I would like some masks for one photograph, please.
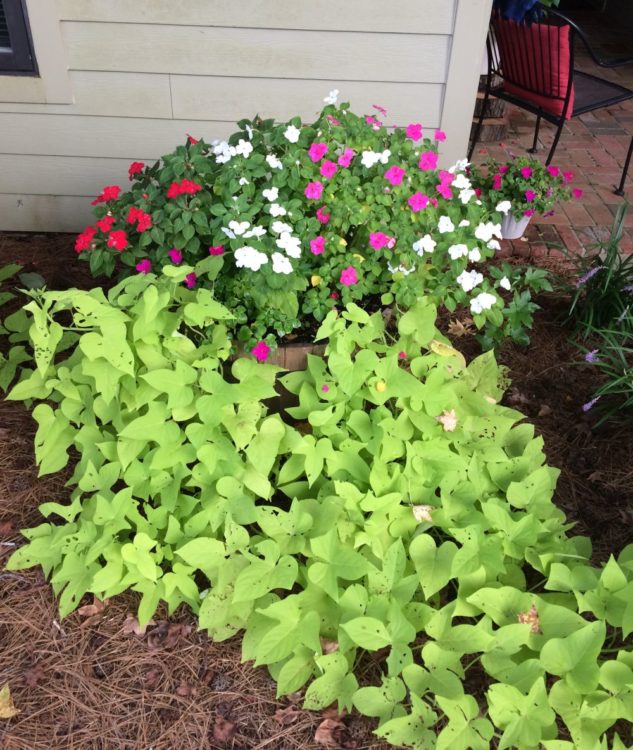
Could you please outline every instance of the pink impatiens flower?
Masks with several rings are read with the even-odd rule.
[[[440,142],[441,141],[445,141],[446,139],[446,135],[444,131],[438,129],[438,130],[435,131],[435,135],[434,136],[436,141]]]
[[[319,200],[323,192],[323,183],[316,181],[308,183],[306,187],[304,193],[307,198],[313,200]]]
[[[502,185],[502,181],[503,179],[501,174],[495,174],[493,177],[492,186],[492,190],[496,191],[501,190]]]
[[[498,172],[502,175],[509,171],[509,167],[506,163],[506,165],[503,165],[499,166]]]
[[[325,178],[330,179],[338,170],[337,165],[333,162],[329,160],[325,160],[322,164],[320,170],[320,174]]]
[[[334,126],[340,126],[340,121],[336,119],[336,118],[329,114],[327,114],[326,117],[329,122]]]
[[[327,224],[330,219],[330,214],[326,213],[326,207],[324,206],[316,210],[316,217],[319,222],[323,224]]]
[[[151,272],[152,268],[151,260],[147,259],[143,259],[138,263],[136,265],[136,270],[140,273],[145,275]]]
[[[328,145],[323,142],[319,143],[314,141],[311,145],[308,151],[308,154],[311,160],[315,163],[319,161],[324,157],[328,150]]]
[[[565,183],[572,181],[574,176],[573,172],[569,171],[567,171],[563,173],[563,179]]]
[[[577,199],[581,198],[583,194],[583,190],[579,188],[573,188],[572,191],[573,196]]]
[[[180,250],[176,248],[171,248],[168,252],[169,257],[173,264],[178,266],[182,262],[183,256]]]
[[[533,216],[536,213],[534,209],[528,209],[524,211],[524,216],[529,217]]]
[[[383,124],[371,115],[367,115],[365,118],[366,123],[373,126],[375,130],[376,129],[377,129]]]
[[[559,176],[560,172],[560,170],[558,167],[549,165],[547,168],[547,170],[550,175],[555,177]]]
[[[341,271],[340,278],[340,283],[344,286],[348,287],[354,285],[358,282],[358,278],[356,270],[353,266],[349,266]]]
[[[437,168],[438,160],[438,154],[433,151],[425,151],[420,154],[419,167],[421,170],[426,171],[433,170]]]
[[[386,247],[392,248],[395,244],[395,238],[392,237],[382,232],[377,232],[369,234],[369,243],[372,248],[377,250]]]
[[[342,167],[346,168],[349,167],[352,160],[355,155],[355,151],[351,148],[345,148],[344,152],[338,159],[338,164]]]
[[[426,208],[429,203],[429,198],[425,195],[420,192],[416,192],[408,198],[408,204],[413,212],[418,212]]]
[[[401,184],[405,174],[405,170],[403,168],[394,165],[389,168],[384,175],[385,179],[395,186]]]
[[[310,247],[312,254],[319,255],[323,253],[325,249],[325,237],[319,236],[310,241]]]
[[[532,202],[534,201],[536,197],[536,193],[535,192],[531,190],[527,190],[526,192],[525,190],[525,198],[527,202]]]
[[[217,246],[209,246],[208,251],[210,256],[218,256],[223,254],[224,252],[224,248],[221,244]]]
[[[421,139],[423,134],[422,125],[419,123],[412,123],[407,126],[406,131],[406,136],[412,140],[417,141]]]
[[[186,286],[190,289],[192,289],[195,287],[197,280],[197,276],[194,271],[185,276],[184,282]]]
[[[266,361],[270,353],[271,349],[264,341],[260,341],[255,345],[251,351],[251,354],[256,358],[258,362],[263,363]]]
[[[455,178],[454,174],[444,170],[441,170],[439,174],[440,179],[440,183],[436,187],[437,190],[443,198],[447,199],[451,199],[453,195],[450,187]]]
[[[376,104],[372,104],[372,107],[382,114],[382,115],[386,117],[388,113],[386,109],[385,108],[381,106]]]
[[[533,174],[533,171],[531,167],[527,166],[520,168],[520,172],[521,176],[525,179],[529,179]]]

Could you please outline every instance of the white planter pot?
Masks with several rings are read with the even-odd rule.
[[[518,220],[514,218],[510,210],[504,217],[501,223],[501,228],[502,238],[508,240],[517,239],[523,236],[524,233],[531,218],[530,216],[523,216]]]

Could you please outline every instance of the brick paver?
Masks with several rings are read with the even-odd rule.
[[[556,254],[555,245],[563,244],[570,252],[583,252],[597,241],[607,237],[615,212],[625,199],[633,204],[633,163],[630,168],[624,198],[615,195],[612,188],[619,183],[624,161],[633,131],[633,100],[571,119],[566,123],[552,163],[574,174],[573,186],[582,188],[584,193],[581,199],[559,206],[552,217],[534,217],[527,230],[524,240],[502,243],[504,252],[533,258]],[[500,161],[508,159],[512,155],[523,155],[532,143],[535,117],[528,112],[506,105],[510,124],[507,138],[503,143],[478,144],[472,161],[482,163],[490,156]],[[581,54],[579,66],[587,71],[613,80],[633,89],[633,64],[613,70],[598,70]],[[541,126],[537,158],[545,159],[554,137],[555,127],[544,121]],[[633,206],[626,218],[626,227],[621,246],[622,252],[633,253]]]

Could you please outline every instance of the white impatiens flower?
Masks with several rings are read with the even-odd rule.
[[[509,280],[505,275],[499,282],[499,286],[506,290],[511,290],[511,285]]]
[[[450,256],[452,260],[456,260],[464,256],[468,255],[469,250],[466,244],[456,244],[449,247],[448,251]]]
[[[455,172],[464,171],[468,167],[469,163],[467,159],[463,159],[457,161],[453,166],[449,167],[448,171],[454,174]]]
[[[284,222],[278,221],[274,221],[271,226],[271,230],[277,234],[288,233],[292,233],[292,227]]]
[[[489,241],[495,236],[501,238],[501,225],[490,222],[485,223],[480,223],[475,230],[475,237],[485,242]]]
[[[257,226],[243,234],[243,238],[248,238],[255,237],[260,238],[266,234],[266,229],[261,226]]]
[[[266,157],[266,161],[271,169],[283,169],[283,165],[276,155],[272,154],[268,154]]]
[[[469,271],[464,271],[458,276],[456,280],[465,292],[469,292],[483,281],[483,275],[475,270],[471,270]]]
[[[478,248],[474,248],[468,253],[468,257],[471,262],[479,262],[481,259],[481,254],[479,249]]]
[[[236,147],[235,148],[236,154],[241,155],[248,159],[253,150],[253,145],[248,141],[243,140],[245,139],[240,139]]]
[[[487,244],[487,248],[494,250],[500,250],[501,246],[497,239],[491,239]]]
[[[388,263],[388,269],[390,273],[394,274],[399,272],[406,276],[415,271],[416,269],[415,265],[409,268],[408,268],[401,264],[395,267]]]
[[[462,203],[463,204],[467,204],[470,200],[470,199],[476,195],[475,191],[472,189],[464,189],[459,192],[459,197]]]
[[[446,233],[455,231],[455,226],[452,221],[448,216],[444,215],[439,218],[438,227],[438,231],[441,233]]]
[[[369,150],[370,151],[363,151],[361,155],[361,162],[364,167],[368,168],[372,167],[379,162],[381,158],[381,154],[377,153],[373,151]]]
[[[248,246],[244,246],[237,249],[234,254],[235,263],[238,268],[244,267],[257,272],[262,266],[268,262],[268,256],[264,253],[259,251],[255,248]]]
[[[428,233],[426,235],[414,243],[412,247],[415,252],[419,255],[421,255],[425,252],[432,253],[435,248],[437,244]]]
[[[509,210],[510,210],[512,205],[510,201],[509,200],[505,200],[500,202],[496,205],[495,210],[504,213],[502,214],[507,214]]]
[[[292,265],[289,259],[284,255],[278,252],[274,252],[272,255],[272,268],[273,272],[280,274],[288,274],[292,273],[293,269]]]
[[[288,256],[295,258],[299,258],[301,254],[301,242],[300,238],[293,236],[288,232],[283,232],[276,241],[276,244],[279,248],[284,249]]]
[[[284,132],[284,137],[291,143],[297,143],[299,139],[300,135],[300,131],[297,127],[293,125],[289,125]]]
[[[471,182],[468,178],[464,173],[459,173],[455,178],[451,184],[455,188],[459,190],[466,189],[470,189],[472,186]]]
[[[270,212],[272,216],[277,217],[281,216],[285,216],[287,213],[286,209],[280,205],[276,203],[272,203],[270,207]]]
[[[242,177],[239,181],[239,185],[242,186],[250,184],[248,180],[246,178]]]
[[[245,126],[249,140],[249,141],[252,140],[253,134],[253,130],[251,126],[247,124]]]
[[[231,158],[237,154],[237,150],[234,146],[230,146],[227,141],[218,141],[213,147],[213,152],[216,157],[216,162],[221,164],[226,163],[231,160]]]
[[[322,100],[327,104],[333,105],[337,103],[339,93],[339,89],[334,89],[329,92],[329,94]]]
[[[470,221],[466,219],[462,219],[464,220],[461,220],[458,226],[461,227],[465,227],[470,226]]]
[[[246,221],[242,222],[238,222],[234,220],[231,220],[228,225],[229,229],[237,236],[241,236],[247,231],[250,226],[250,223]]]
[[[470,301],[470,308],[472,313],[477,314],[489,309],[496,303],[497,299],[495,295],[483,291]]]
[[[274,187],[262,190],[262,194],[269,202],[273,202],[277,200],[279,193],[278,187]]]

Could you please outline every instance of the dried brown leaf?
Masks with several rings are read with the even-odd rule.
[[[36,687],[39,682],[44,678],[45,672],[41,665],[36,664],[24,673],[23,677],[26,685],[30,688]]]
[[[146,634],[147,627],[155,625],[155,621],[151,620],[146,624],[142,626],[138,622],[137,618],[132,615],[128,614],[120,632],[127,634],[134,634],[138,636],[142,636]]]
[[[321,637],[320,641],[323,654],[330,654],[338,650],[339,646],[338,642]]]
[[[183,679],[180,684],[176,690],[176,694],[182,697],[186,697],[195,696],[197,693],[197,689],[192,685],[188,683]]]
[[[103,611],[108,602],[107,599],[103,601],[99,600],[96,596],[93,596],[93,601],[91,604],[82,606],[77,610],[79,615],[83,617],[93,617],[96,615],[100,615]]]
[[[213,737],[216,742],[227,743],[234,735],[236,730],[235,725],[232,721],[226,719],[220,716],[217,716],[213,728]]]
[[[182,638],[188,637],[192,630],[192,626],[178,623],[170,623],[162,621],[148,633],[147,642],[150,650],[155,650],[165,648],[174,648]]]
[[[145,673],[143,677],[143,687],[148,690],[153,690],[158,686],[161,675],[161,671],[157,668],[152,668]]]
[[[340,733],[345,730],[345,725],[338,719],[326,718],[320,723],[315,732],[315,736],[314,737],[316,744],[330,746],[338,746]]]
[[[473,329],[472,328],[473,321],[469,318],[465,318],[464,320],[455,320],[449,322],[448,329],[449,334],[459,338],[471,334]]]
[[[280,725],[285,726],[292,724],[297,720],[301,713],[298,709],[291,705],[281,709],[277,709],[274,715],[274,718]]]
[[[0,537],[6,537],[10,536],[15,533],[15,527],[11,521],[2,521],[0,524]]]
[[[11,697],[9,686],[7,682],[0,690],[0,719],[9,719],[20,713],[20,710],[16,708]]]
[[[524,624],[529,624],[531,632],[536,634],[540,632],[540,626],[538,613],[535,604],[533,603],[528,611],[524,613],[518,613],[517,618],[518,622]]]

